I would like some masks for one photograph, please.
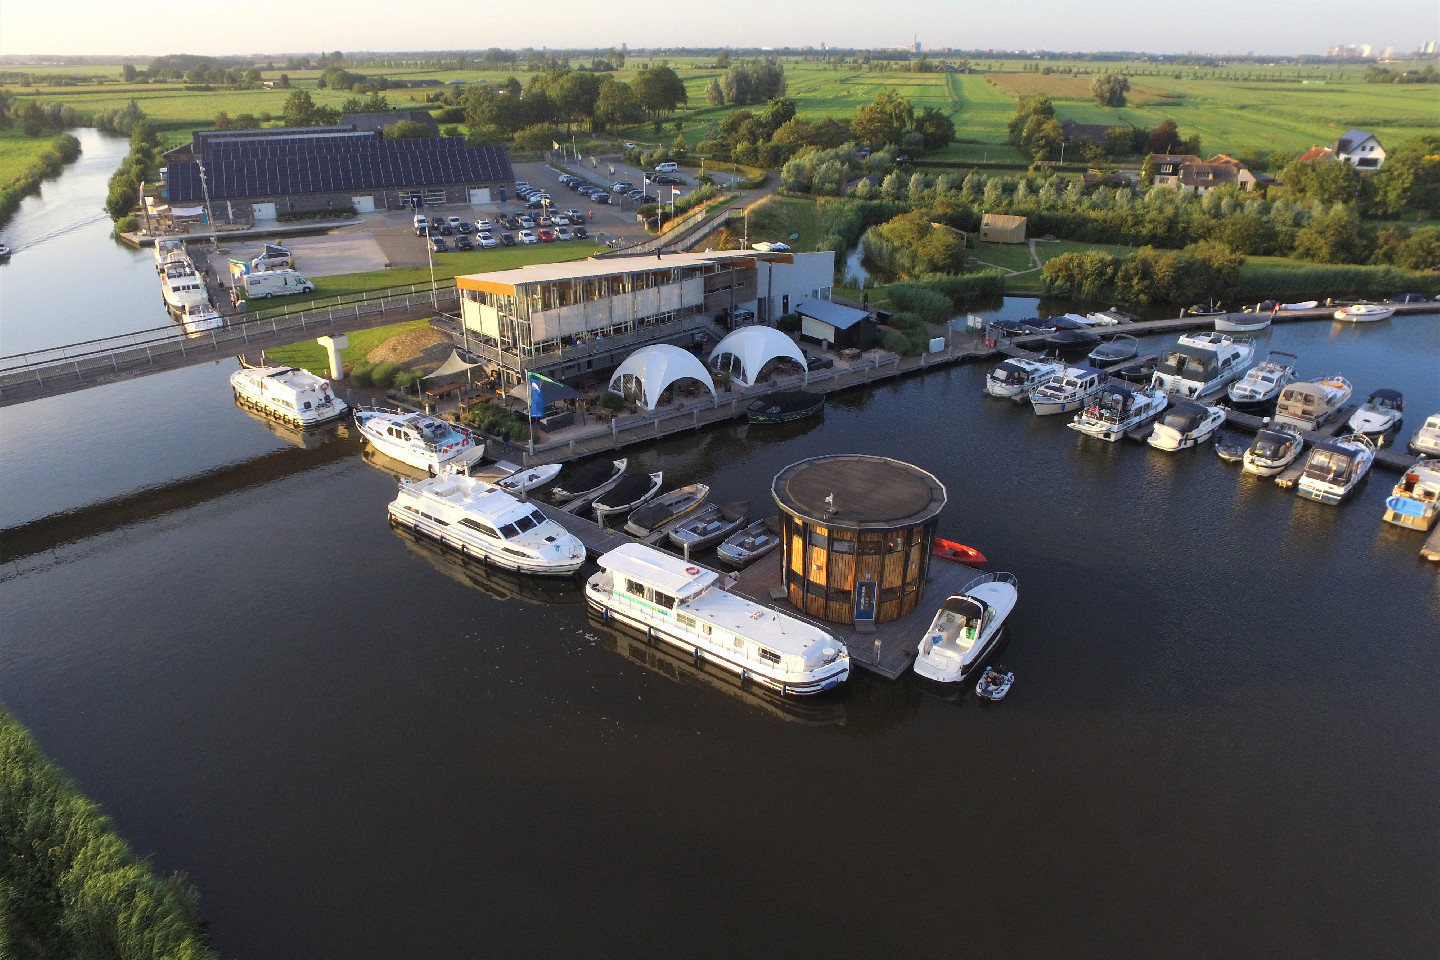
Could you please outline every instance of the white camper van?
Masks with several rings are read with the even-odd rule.
[[[312,292],[316,289],[311,282],[293,270],[283,269],[249,273],[245,275],[244,280],[247,299],[266,298]]]

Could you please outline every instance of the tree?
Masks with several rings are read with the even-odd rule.
[[[1126,94],[1130,88],[1128,77],[1118,74],[1103,72],[1096,75],[1091,84],[1091,93],[1096,102],[1103,106],[1114,107],[1122,107],[1126,105]]]
[[[670,67],[664,65],[641,70],[636,76],[633,82],[633,88],[639,104],[652,115],[667,114],[674,111],[680,104],[688,102],[688,96],[683,82]]]
[[[1175,121],[1167,117],[1149,135],[1146,142],[1146,152],[1152,154],[1167,154],[1175,152],[1181,146],[1181,139]]]
[[[316,106],[307,90],[296,89],[286,99],[283,110],[284,124],[288,127],[323,126],[338,123],[339,113],[332,108]]]
[[[613,126],[632,123],[639,119],[641,111],[633,90],[629,84],[607,76],[600,85],[597,95],[592,124],[597,131]]]
[[[392,107],[387,98],[378,92],[372,92],[366,97],[350,97],[345,100],[340,109],[343,114],[356,113],[380,113],[392,111]]]
[[[1359,263],[1367,259],[1364,240],[1358,218],[1351,207],[1339,207],[1322,216],[1316,218],[1296,235],[1294,254],[1299,259],[1330,263]]]
[[[402,120],[384,127],[382,131],[383,138],[389,140],[412,139],[424,139],[431,137],[431,128],[423,122],[408,120]]]
[[[722,49],[716,53],[715,66],[722,70],[727,69],[730,65],[730,55],[728,50]]]
[[[925,150],[938,150],[948,145],[954,138],[954,123],[945,113],[933,107],[927,107],[914,119],[914,128],[922,137]]]
[[[852,121],[851,129],[859,141],[875,146],[897,143],[914,119],[913,108],[909,101],[890,90],[882,90],[872,102],[861,107]]]
[[[723,90],[720,83],[719,78],[713,77],[709,81],[706,88],[706,99],[708,104],[712,106],[723,106],[725,103],[725,98]]]
[[[122,66],[122,78],[125,83],[133,83],[137,80],[138,74],[137,68],[132,64],[127,63]]]

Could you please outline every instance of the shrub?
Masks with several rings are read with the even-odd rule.
[[[373,366],[364,362],[355,364],[350,373],[350,379],[352,384],[359,387],[367,387],[373,385]]]
[[[394,387],[402,390],[418,392],[419,386],[422,379],[422,375],[416,371],[402,370],[394,376],[392,383]]]
[[[378,387],[387,388],[394,384],[396,376],[404,370],[400,364],[392,362],[383,362],[375,365],[371,373],[371,378],[374,386]]]
[[[130,233],[135,232],[139,226],[138,218],[132,214],[121,217],[121,218],[115,222],[115,233]]]
[[[802,324],[802,319],[798,313],[791,312],[784,314],[777,319],[777,327],[782,331],[788,333],[798,332],[801,328]]]
[[[912,351],[910,339],[902,331],[894,329],[887,329],[880,332],[880,344],[884,349],[898,354],[911,355]]]
[[[624,397],[618,393],[611,391],[607,391],[600,397],[600,404],[604,409],[612,411],[618,411],[622,409],[627,405]]]
[[[889,292],[890,303],[893,307],[934,323],[943,323],[953,315],[955,309],[950,297],[940,291],[914,283],[893,284]]]

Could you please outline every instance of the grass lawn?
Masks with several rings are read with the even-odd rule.
[[[990,265],[1013,271],[1023,271],[1031,269],[1033,265],[1029,247],[1025,244],[984,244],[968,254]]]
[[[57,134],[51,133],[35,138],[26,137],[16,128],[0,132],[0,186],[12,184],[35,159],[48,148],[51,142]]]
[[[797,251],[814,251],[820,237],[820,223],[817,203],[809,199],[771,196],[759,207],[750,213],[748,226],[752,241],[784,241]],[[793,234],[799,234],[798,239],[790,239]]]
[[[420,319],[387,326],[356,331],[346,334],[349,346],[342,350],[343,361],[347,368],[363,360],[369,352],[394,336],[412,330],[429,327],[429,320]],[[321,376],[329,376],[328,358],[326,351],[317,341],[311,340],[265,351],[266,359],[274,363],[303,368]]]

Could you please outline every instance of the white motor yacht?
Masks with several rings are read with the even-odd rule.
[[[1353,413],[1347,423],[1348,429],[1353,432],[1363,434],[1381,443],[1384,435],[1400,426],[1403,419],[1403,396],[1399,391],[1387,388],[1374,390],[1365,403]]]
[[[1069,366],[1036,388],[1029,396],[1035,415],[1048,415],[1071,412],[1084,409],[1090,399],[1101,390],[1105,378],[1103,372],[1087,366]]]
[[[951,596],[942,603],[920,644],[914,667],[917,675],[942,683],[962,682],[979,666],[993,649],[1001,636],[1006,619],[1018,601],[1018,585],[1013,575],[1006,573],[988,573],[970,582],[960,594]]]
[[[1408,447],[1411,453],[1427,455],[1440,456],[1440,414],[1434,414],[1427,418],[1425,422],[1410,439]]]
[[[165,264],[161,276],[162,295],[169,310],[174,314],[183,315],[189,305],[199,303],[209,306],[209,299],[203,279],[197,274],[192,263],[187,259],[170,261]]]
[[[1168,395],[1157,389],[1111,382],[1103,388],[1095,399],[1067,426],[1087,435],[1110,442],[1118,441],[1131,429],[1141,425],[1159,415],[1169,402]]]
[[[178,318],[187,334],[194,335],[210,330],[219,329],[225,325],[222,316],[207,299],[186,304],[184,311]]]
[[[1326,439],[1315,442],[1297,486],[1297,494],[1304,498],[1330,504],[1338,504],[1348,497],[1366,476],[1374,461],[1376,450],[1369,438],[1359,434],[1352,434],[1336,439]]]
[[[1354,322],[1369,322],[1378,321],[1390,318],[1395,312],[1394,308],[1376,304],[1360,303],[1347,306],[1337,310],[1334,314],[1335,320]]]
[[[1278,475],[1299,456],[1304,446],[1304,442],[1298,431],[1291,427],[1271,425],[1261,429],[1245,452],[1243,460],[1243,468],[1246,472],[1266,477]]]
[[[984,391],[989,396],[1014,400],[1018,402],[1028,399],[1030,393],[1040,385],[1065,369],[1065,364],[1059,361],[1016,358],[1003,361],[987,375]]]
[[[241,368],[230,375],[230,382],[237,397],[242,403],[275,418],[302,428],[319,424],[342,416],[349,409],[344,401],[334,396],[330,382],[303,369],[281,366]]]
[[[388,506],[391,521],[464,554],[510,571],[535,575],[566,576],[575,573],[586,560],[584,543],[535,507],[492,484],[447,470],[427,480],[401,483],[397,498]]]
[[[172,238],[161,238],[156,241],[153,250],[157,273],[163,273],[165,265],[173,261],[188,260],[183,240]]]
[[[1433,527],[1440,516],[1440,460],[1422,458],[1405,471],[1386,502],[1385,521],[1410,529],[1427,531]]]
[[[1295,362],[1299,360],[1294,354],[1282,351],[1271,351],[1267,357],[1227,389],[1229,404],[1235,410],[1245,412],[1265,411],[1273,407],[1284,387],[1296,378]]]
[[[1250,340],[1238,340],[1227,335],[1211,332],[1199,332],[1180,337],[1175,346],[1164,351],[1156,363],[1152,384],[1175,396],[1193,399],[1203,399],[1221,391],[1230,383],[1240,378],[1253,359],[1256,347]]]
[[[845,645],[815,625],[764,606],[724,589],[720,574],[640,543],[626,543],[599,557],[600,570],[586,582],[585,598],[604,618],[622,623],[679,648],[688,656],[785,694],[808,695],[836,688],[849,677],[850,663]]]
[[[447,465],[463,470],[480,461],[485,451],[484,440],[454,424],[422,413],[373,407],[356,409],[355,418],[359,431],[377,451],[395,460],[434,474]]]
[[[1167,451],[1176,451],[1196,446],[1211,438],[1225,421],[1226,414],[1223,408],[1187,401],[1178,401],[1155,424],[1147,443],[1154,448]]]
[[[1312,431],[1338,417],[1353,393],[1353,387],[1342,375],[1335,376],[1313,381],[1295,381],[1282,390],[1276,405],[1276,412],[1272,422],[1276,425],[1293,427],[1303,431]]]

